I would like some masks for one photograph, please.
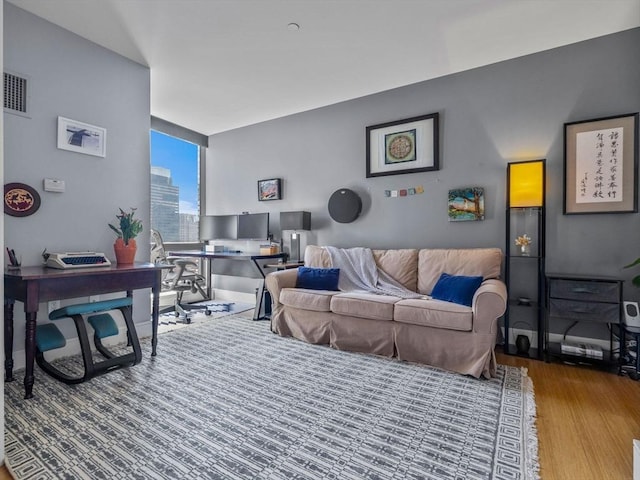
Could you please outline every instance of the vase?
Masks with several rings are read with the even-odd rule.
[[[520,254],[523,256],[529,256],[530,254],[530,245],[520,245]]]
[[[117,264],[126,265],[130,265],[134,263],[136,253],[137,249],[136,241],[131,238],[126,246],[122,238],[118,238],[114,244],[114,250]]]
[[[528,354],[530,347],[530,343],[529,338],[525,335],[518,335],[515,342],[516,348],[516,353],[520,355],[528,355]]]

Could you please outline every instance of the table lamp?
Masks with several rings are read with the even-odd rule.
[[[309,231],[311,228],[311,213],[304,211],[295,211],[291,212],[280,212],[280,223],[281,231],[291,230],[291,243],[289,261],[294,262],[300,262],[300,235],[297,231]]]

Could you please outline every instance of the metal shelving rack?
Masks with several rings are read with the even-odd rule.
[[[518,354],[532,358],[542,359],[544,352],[545,278],[545,160],[509,163],[507,169],[506,235],[505,242],[505,282],[507,286],[508,302],[504,318],[504,352],[511,355]],[[537,336],[535,342],[530,342],[530,347],[526,353],[518,353],[511,330],[519,325],[526,325],[528,329]],[[530,251],[523,253],[515,243],[515,238],[525,234],[531,238]],[[517,187],[523,187],[524,195],[517,196]],[[513,185],[517,181],[520,185]]]

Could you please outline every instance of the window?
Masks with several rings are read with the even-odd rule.
[[[199,242],[199,215],[200,211],[199,172],[200,147],[194,143],[151,129],[150,145],[151,149],[151,227],[159,232],[165,242]]]

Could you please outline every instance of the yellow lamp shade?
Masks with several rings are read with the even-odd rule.
[[[534,161],[514,163],[509,163],[509,207],[538,207],[543,206],[544,188],[544,160]]]

